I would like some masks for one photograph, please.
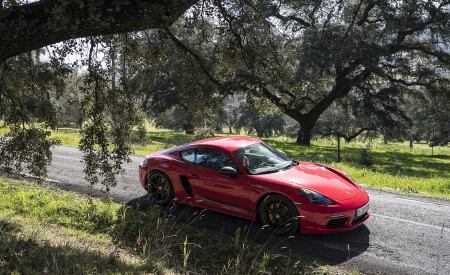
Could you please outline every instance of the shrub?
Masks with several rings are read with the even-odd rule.
[[[213,137],[215,136],[215,132],[214,129],[210,128],[201,128],[203,129],[199,129],[193,137],[192,139],[195,141]]]
[[[360,149],[359,155],[360,159],[359,160],[359,164],[363,165],[364,166],[369,168],[373,166],[374,162],[372,153],[367,149],[362,149],[361,151]]]

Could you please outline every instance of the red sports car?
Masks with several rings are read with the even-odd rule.
[[[369,216],[369,195],[345,173],[337,169],[320,164],[294,161],[287,158],[283,152],[277,150],[254,138],[239,136],[229,136],[201,140],[169,150],[148,154],[139,167],[139,175],[141,184],[148,192],[154,203],[164,205],[176,201],[251,220],[259,219],[261,223],[277,233],[292,234],[297,231],[303,233],[316,234],[338,232],[352,229],[362,224]]]

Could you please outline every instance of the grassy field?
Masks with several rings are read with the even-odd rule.
[[[369,151],[365,150],[370,145],[363,142],[341,143],[341,162],[337,164],[337,145],[335,140],[313,140],[311,147],[296,144],[292,138],[277,138],[263,139],[270,145],[285,152],[290,157],[297,160],[311,161],[331,165],[343,170],[350,174],[356,181],[364,186],[388,191],[450,199],[450,146],[439,146],[432,148],[425,144],[414,144],[413,149],[409,148],[409,143],[395,143],[383,144],[380,139],[371,142]],[[166,149],[192,141],[195,137],[191,135],[148,127],[148,131],[145,139],[132,144],[133,153],[144,155],[150,152]],[[80,139],[80,135],[77,129],[62,128],[52,133],[51,137],[61,140],[62,144],[70,146],[77,146]],[[370,167],[360,164],[363,159],[362,151],[366,151],[373,163]],[[8,130],[0,128],[0,135]]]
[[[140,274],[269,274],[346,274],[346,272],[329,266],[321,266],[310,261],[305,261],[285,251],[267,251],[264,247],[245,238],[245,233],[238,230],[234,236],[225,235],[219,232],[214,232],[195,226],[195,218],[181,221],[174,219],[171,215],[152,207],[148,210],[138,211],[128,206],[103,199],[93,199],[75,193],[52,190],[32,182],[0,178],[0,269],[2,274]],[[347,272],[353,274],[357,272]]]

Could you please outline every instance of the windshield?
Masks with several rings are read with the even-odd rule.
[[[279,151],[263,143],[256,143],[233,152],[233,155],[250,174],[259,174],[275,172],[288,166],[293,162]]]

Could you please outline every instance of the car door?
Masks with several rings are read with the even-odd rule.
[[[219,171],[222,167],[229,166],[233,167],[238,171],[234,162],[223,152],[217,149],[201,148],[197,148],[181,152],[181,158],[195,166],[187,170],[186,177],[194,193],[196,198],[200,200],[202,204],[222,210],[235,212],[250,213],[248,198],[248,190],[245,181],[244,175],[240,174],[236,177],[221,174]]]

